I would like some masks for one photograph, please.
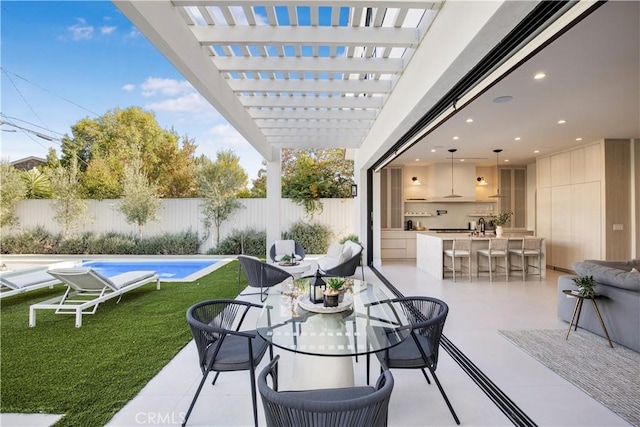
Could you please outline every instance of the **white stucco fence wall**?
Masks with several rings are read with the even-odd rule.
[[[305,215],[303,207],[294,203],[289,199],[281,199],[282,231],[288,230],[292,224],[300,220],[307,222],[317,222],[329,226],[337,239],[350,234],[357,234],[355,230],[355,208],[353,199],[322,199],[323,211],[312,219]],[[143,235],[147,237],[165,233],[176,233],[189,230],[196,231],[201,238],[206,234],[203,226],[200,204],[202,199],[162,199],[157,220],[147,223],[143,229]],[[87,218],[78,228],[79,232],[91,231],[98,234],[113,232],[129,234],[137,234],[137,225],[126,223],[124,215],[118,210],[119,200],[87,200],[88,208]],[[238,199],[244,207],[234,212],[230,218],[223,223],[220,230],[221,241],[234,229],[254,228],[265,231],[269,215],[266,206],[266,199]],[[41,226],[51,232],[58,233],[62,230],[53,219],[53,211],[49,206],[50,200],[23,200],[18,203],[16,210],[20,223],[18,230]],[[215,245],[216,233],[213,226],[209,238],[201,245],[201,252],[205,252]]]

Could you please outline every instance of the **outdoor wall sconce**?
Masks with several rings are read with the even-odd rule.
[[[485,179],[484,177],[478,176],[477,179],[478,185],[484,186],[488,185],[488,183]]]
[[[357,197],[357,185],[355,184],[351,184],[351,197]]]
[[[421,182],[417,179],[419,178],[415,176],[413,177],[412,178],[413,185],[421,185]]]

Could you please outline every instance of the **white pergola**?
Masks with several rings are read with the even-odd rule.
[[[280,149],[285,148],[347,148],[354,158],[360,195],[367,189],[363,172],[397,141],[448,90],[519,22],[539,1],[461,1],[453,0],[432,2],[405,0],[376,1],[354,0],[335,1],[163,0],[113,0],[115,4],[200,93],[267,161],[267,195],[271,221],[267,233],[267,245],[280,237],[279,209],[280,199]],[[361,202],[355,225],[363,236],[366,232],[367,204]]]

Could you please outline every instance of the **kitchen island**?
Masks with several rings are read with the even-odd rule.
[[[488,247],[490,239],[496,237],[492,235],[468,237],[470,235],[463,233],[447,233],[423,232],[416,235],[416,266],[420,269],[439,279],[444,279],[443,258],[444,260],[443,251],[451,248],[454,239],[472,238],[472,276],[477,276],[477,250]],[[520,248],[522,244],[522,240],[527,233],[504,233],[503,237],[509,239],[509,248]],[[546,277],[546,271],[545,242],[543,238],[542,245],[542,257],[541,261],[542,269],[542,278]],[[521,278],[519,271],[513,278]],[[518,264],[517,268],[521,268]]]

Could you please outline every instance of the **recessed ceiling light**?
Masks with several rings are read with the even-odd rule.
[[[509,159],[505,159],[504,162],[506,163],[510,161]]]
[[[468,123],[472,123],[474,120],[471,118],[469,118],[465,121]]]
[[[418,158],[415,159],[416,163],[417,162],[421,160]]]
[[[546,74],[542,72],[538,73],[534,76],[534,80],[535,79],[537,80],[542,79],[546,77]]]
[[[566,120],[562,119],[560,121],[559,119],[557,123],[560,124],[565,124],[566,122]]]
[[[576,138],[576,141],[582,141],[582,139],[583,138],[580,137]]]
[[[539,150],[534,150],[534,153],[539,153]]]
[[[514,139],[515,141],[519,141],[522,139],[519,137],[515,137]]]
[[[453,140],[457,140],[460,138],[458,136],[454,136],[453,139]]]
[[[511,96],[500,96],[493,99],[494,104],[495,103],[505,103],[510,101],[514,98]]]
[[[436,152],[436,149],[432,149],[430,150],[432,153]]]
[[[460,162],[464,162],[466,160],[464,159],[460,159]]]

